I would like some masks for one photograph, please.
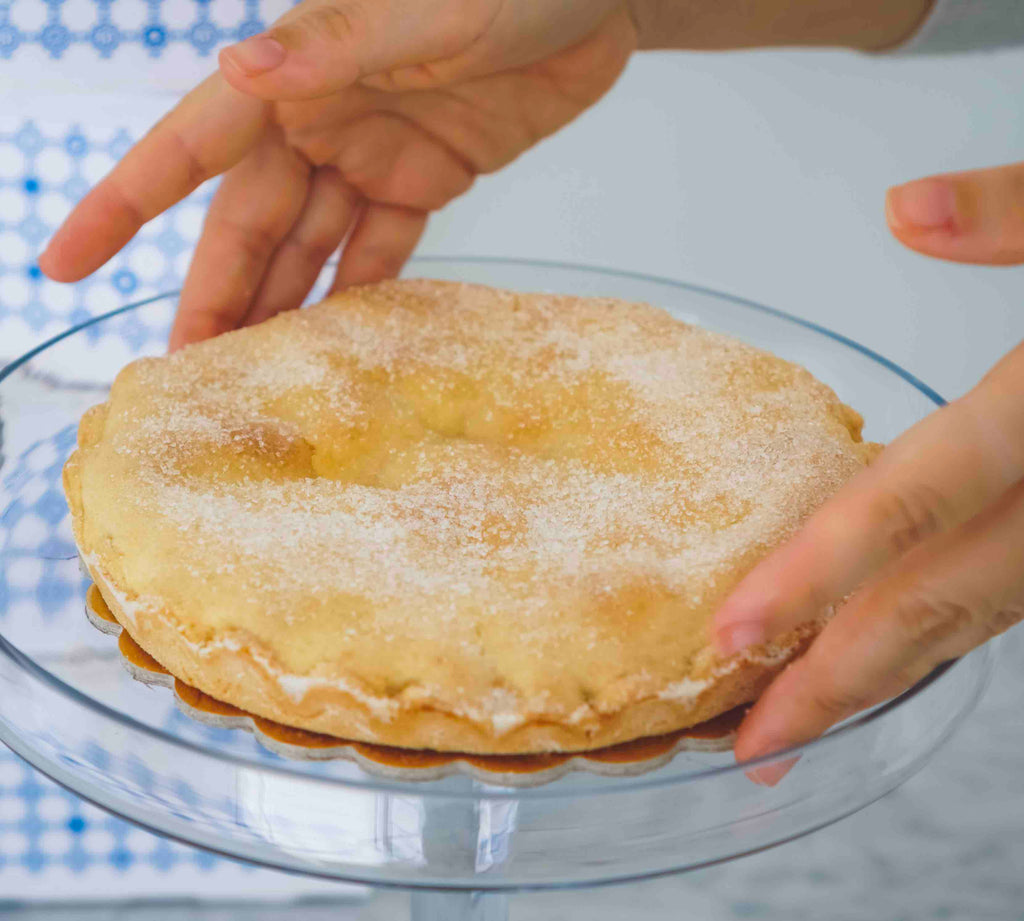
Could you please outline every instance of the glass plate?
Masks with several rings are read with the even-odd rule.
[[[415,785],[371,777],[349,762],[289,762],[263,749],[246,733],[206,728],[178,713],[168,692],[141,688],[120,667],[116,645],[89,626],[83,614],[84,590],[60,485],[60,471],[84,408],[103,400],[112,377],[125,361],[152,351],[153,331],[167,328],[177,300],[171,293],[97,318],[44,344],[0,372],[0,613],[0,739],[51,778],[110,811],[160,833],[242,859],[294,871],[379,885],[486,891],[596,884],[694,868],[753,852],[820,828],[873,802],[917,771],[973,708],[984,688],[992,654],[986,647],[936,671],[908,692],[801,748],[798,765],[775,789],[752,784],[728,754],[683,753],[661,769],[634,778],[572,775],[535,789],[506,789],[461,776]],[[940,396],[892,363],[847,339],[769,308],[678,282],[598,269],[518,260],[425,257],[412,261],[407,274],[481,282],[521,290],[614,296],[654,303],[685,321],[739,337],[807,367],[865,415],[867,438],[886,442],[942,403]],[[420,901],[420,917],[499,917],[497,904],[467,898],[463,902]]]

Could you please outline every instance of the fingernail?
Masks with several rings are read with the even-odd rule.
[[[764,627],[760,623],[749,621],[751,622],[741,622],[720,628],[716,633],[716,643],[719,653],[724,656],[733,655],[751,646],[758,645],[764,642],[766,638]]]
[[[280,42],[265,35],[255,35],[226,49],[224,53],[233,65],[244,74],[251,77],[263,74],[276,68],[282,64],[286,56],[286,50]]]
[[[62,273],[56,270],[57,268],[54,263],[57,255],[49,243],[36,260],[36,266],[39,272],[53,280],[67,282],[73,280],[66,272]]]
[[[793,756],[788,758],[745,771],[746,776],[753,782],[762,786],[775,787],[800,759],[800,756]]]
[[[955,230],[957,215],[957,203],[955,189],[952,183],[941,179],[930,178],[912,182],[891,188],[886,195],[886,209],[889,222],[896,230]]]

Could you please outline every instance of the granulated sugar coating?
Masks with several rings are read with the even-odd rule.
[[[614,300],[530,295],[436,281],[401,281],[351,290],[314,307],[123,369],[106,404],[87,415],[65,477],[80,547],[108,603],[139,643],[172,672],[215,697],[289,725],[382,744],[487,752],[588,748],[683,727],[750,700],[814,629],[806,629],[734,661],[718,662],[709,647],[708,625],[715,608],[738,578],[869,460],[876,447],[860,443],[860,418],[805,370],[731,339],[680,323],[656,308]]]

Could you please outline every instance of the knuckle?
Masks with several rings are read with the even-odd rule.
[[[115,177],[107,187],[115,202],[115,206],[123,213],[127,215],[131,222],[140,226],[146,223],[147,219],[146,209],[138,203],[129,190],[119,185]]]
[[[884,697],[890,696],[912,687],[928,675],[939,665],[951,657],[940,655],[918,656],[893,669],[883,694]]]
[[[187,182],[190,187],[197,187],[212,177],[213,172],[200,158],[186,141],[182,140],[181,145],[183,157],[187,172]]]
[[[403,84],[400,70],[387,70],[381,72],[369,74],[361,79],[360,84],[369,89],[389,93],[403,92],[411,88]]]
[[[404,168],[400,166],[392,171],[379,186],[377,199],[381,201],[399,206],[420,207],[427,209],[434,209],[442,207],[452,197],[443,195],[443,189],[438,181],[438,174],[425,175],[414,168]]]
[[[812,685],[808,692],[810,706],[827,717],[832,722],[838,721],[869,706],[871,702],[867,694],[855,688],[844,687],[833,680],[825,680]]]
[[[352,283],[369,283],[393,277],[400,271],[407,258],[404,248],[398,249],[382,244],[370,246],[363,245],[351,258],[350,271]]]
[[[351,44],[359,40],[361,33],[360,17],[356,6],[351,3],[325,3],[314,7],[306,13],[302,20],[306,28],[337,43]]]
[[[983,642],[994,638],[1024,620],[1024,603],[1017,604],[1000,607],[982,622]]]
[[[894,616],[904,636],[912,643],[919,646],[933,646],[971,630],[979,619],[971,607],[955,600],[934,597],[919,591],[901,593],[895,605]]]
[[[422,90],[441,85],[447,82],[446,75],[438,65],[432,62],[421,62],[411,65],[391,70],[382,76],[379,88],[391,92],[402,92],[412,90]]]
[[[883,538],[896,555],[902,555],[929,537],[941,532],[952,518],[948,501],[940,491],[925,484],[917,483],[884,493],[875,503],[875,517],[879,522]]]
[[[186,181],[190,187],[196,187],[212,177],[213,171],[206,165],[188,140],[178,132],[172,131],[168,136],[170,141],[177,149],[179,154],[178,162],[182,164],[186,171]]]
[[[241,224],[232,219],[223,217],[215,217],[211,215],[207,220],[207,224],[213,224],[212,229],[215,233],[229,238],[235,247],[243,253],[246,260],[251,264],[260,265],[267,260],[278,244],[279,236],[273,229],[257,225]]]
[[[380,280],[388,278],[397,273],[405,262],[401,254],[382,248],[381,250],[364,253],[361,261],[363,274],[375,280]]]
[[[1010,210],[1019,216],[1024,206],[1024,164],[1016,164],[1011,167],[1001,168],[1000,174],[1006,185],[1006,200]]]
[[[837,603],[836,597],[824,583],[812,578],[805,587],[806,609],[813,612],[815,617],[830,616],[834,613]]]
[[[295,241],[305,258],[310,262],[318,266],[328,259],[338,247],[339,243],[334,237],[326,234],[319,234]]]
[[[277,236],[262,228],[252,228],[238,235],[239,245],[243,250],[250,261],[256,263],[260,263],[268,259],[275,248],[277,241]]]

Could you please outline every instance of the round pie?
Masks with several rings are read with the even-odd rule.
[[[78,548],[105,601],[134,640],[173,674],[213,697],[289,726],[387,746],[484,753],[588,750],[693,725],[752,699],[820,627],[820,621],[731,659],[721,660],[710,646],[709,625],[716,607],[746,572],[870,459],[877,447],[860,441],[861,418],[806,370],[737,341],[680,322],[657,308],[618,300],[518,293],[444,281],[392,281],[349,290],[315,306],[157,358],[136,360],[117,376],[107,402],[86,413],[64,477]]]

